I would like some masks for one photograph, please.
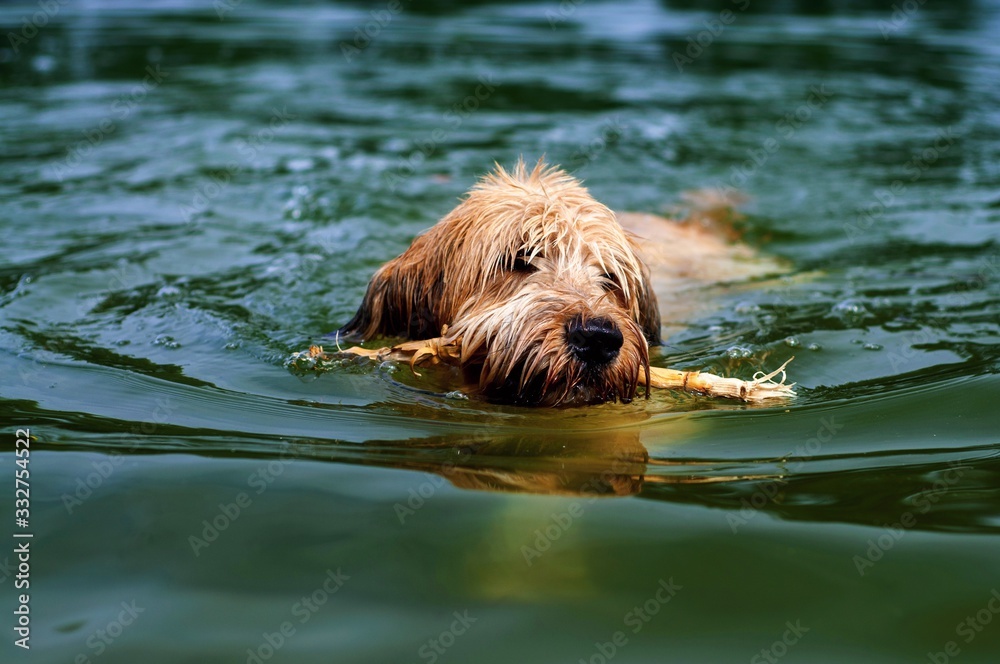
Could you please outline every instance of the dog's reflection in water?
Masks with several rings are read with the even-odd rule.
[[[426,464],[424,470],[441,475],[456,487],[464,489],[558,495],[621,496],[637,494],[642,487],[649,457],[646,449],[639,441],[638,433],[633,431],[605,431],[583,436],[550,435],[542,434],[503,436],[486,439],[474,437],[461,441],[453,457],[443,462]],[[454,448],[456,440],[450,439],[448,444]]]
[[[365,463],[431,473],[460,489],[562,496],[613,497],[637,495],[649,484],[700,484],[731,479],[714,475],[673,475],[662,472],[650,473],[651,468],[662,471],[672,464],[662,460],[650,460],[649,452],[640,439],[640,430],[631,427],[593,430],[563,430],[552,432],[481,434],[436,437],[387,442],[371,441]]]

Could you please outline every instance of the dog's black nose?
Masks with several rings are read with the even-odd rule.
[[[589,365],[597,366],[609,363],[616,357],[623,344],[623,337],[621,332],[611,320],[604,318],[594,318],[586,320],[580,317],[575,317],[567,326],[566,336],[568,345],[572,353],[581,361]]]

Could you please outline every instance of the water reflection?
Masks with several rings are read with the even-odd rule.
[[[993,446],[964,449],[948,448],[921,453],[884,453],[876,463],[871,455],[800,458],[725,460],[651,456],[636,428],[563,432],[432,437],[397,441],[372,441],[361,447],[308,446],[309,457],[432,474],[431,487],[445,482],[464,490],[578,497],[585,499],[627,497],[720,509],[734,531],[762,515],[789,521],[842,523],[881,527],[899,523],[909,512],[914,518],[910,530],[992,533],[1000,531],[1000,455]],[[695,425],[681,417],[675,423],[675,436]]]

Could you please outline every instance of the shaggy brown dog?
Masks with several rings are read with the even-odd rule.
[[[520,161],[511,173],[500,168],[480,181],[459,206],[374,274],[358,312],[338,333],[345,338],[401,337],[414,340],[442,337],[461,341],[461,365],[467,380],[488,400],[523,405],[586,404],[633,399],[642,376],[649,382],[649,347],[660,343],[661,321],[649,265],[654,267],[657,286],[675,298],[664,300],[675,310],[676,296],[695,275],[711,271],[715,281],[750,276],[749,248],[725,242],[698,224],[679,225],[652,215],[621,215],[643,238],[625,229],[612,211],[592,198],[579,181],[563,171],[540,163],[531,171]],[[696,300],[687,290],[687,309]]]

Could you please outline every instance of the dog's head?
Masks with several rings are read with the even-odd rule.
[[[526,405],[580,404],[633,399],[642,370],[648,374],[648,345],[659,343],[660,317],[646,266],[637,254],[635,244],[609,209],[593,199],[577,180],[560,170],[539,164],[530,173],[522,162],[510,173],[500,168],[482,180],[459,206],[374,275],[360,309],[340,333],[367,339],[382,336],[421,339],[442,336],[461,341],[463,370],[477,380],[481,394],[489,400]]]

